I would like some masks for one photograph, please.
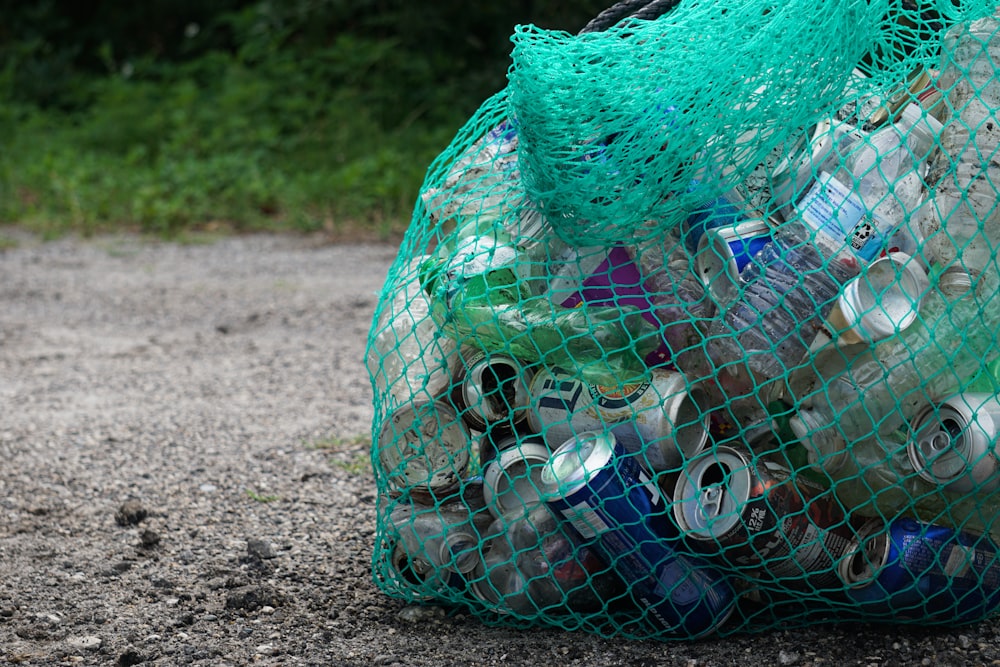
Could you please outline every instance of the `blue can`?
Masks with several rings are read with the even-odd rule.
[[[696,271],[717,304],[728,305],[736,298],[741,282],[740,275],[743,270],[753,259],[772,239],[772,227],[763,219],[744,220],[738,224],[708,229],[702,237],[695,258]]]
[[[902,517],[887,524],[881,519],[874,519],[864,524],[838,568],[849,598],[866,617],[878,616],[890,620],[909,620],[952,624],[980,621],[1000,607],[1000,563],[997,558],[998,547],[989,538],[947,527],[937,526]]]
[[[679,531],[669,518],[666,501],[658,486],[610,432],[587,431],[571,438],[555,450],[541,472],[541,497],[564,516],[583,537],[592,543],[597,554],[628,583],[638,604],[647,610],[647,617],[657,631],[695,638],[709,634],[725,622],[735,607],[736,595],[729,581],[700,557],[676,551],[673,545],[679,544]]]
[[[726,196],[721,196],[715,199],[707,201],[690,213],[683,224],[683,240],[686,247],[692,254],[696,253],[707,230],[722,227],[731,227],[743,221],[746,217],[742,209],[733,203]]]

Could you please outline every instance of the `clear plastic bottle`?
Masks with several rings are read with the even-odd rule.
[[[602,384],[617,384],[644,374],[646,367],[644,359],[659,346],[659,334],[637,308],[628,306],[564,308],[552,302],[545,293],[539,296],[531,289],[532,273],[537,263],[500,231],[463,239],[451,253],[424,262],[421,268],[421,282],[430,299],[430,314],[445,333],[458,341],[474,343],[486,351],[501,351],[525,363],[540,362],[569,369],[591,382]]]
[[[704,283],[696,274],[688,245],[682,240],[680,228],[674,228],[662,242],[649,241],[628,247],[628,251],[638,264],[655,318],[659,324],[660,331],[674,365],[688,375],[695,378],[707,377],[711,372],[704,349],[705,332],[709,323],[717,314],[716,305],[707,295]]]
[[[941,59],[942,65],[937,85],[948,101],[947,108],[952,111],[940,134],[941,151],[932,162],[927,181],[933,185],[928,201],[915,218],[915,224],[924,239],[923,250],[929,260],[944,265],[960,262],[966,271],[975,276],[995,259],[994,253],[1000,242],[1000,208],[997,204],[997,186],[1000,182],[1000,161],[996,155],[1000,143],[1000,123],[996,120],[1000,107],[1000,78],[996,75],[1000,64],[1000,11],[993,16],[955,25],[944,37]]]
[[[481,601],[501,613],[513,613],[527,617],[601,611],[610,601],[621,598],[625,589],[622,579],[605,565],[572,528],[564,525],[548,506],[540,505],[523,514],[499,518],[486,530],[483,545],[483,558],[472,575],[472,592]]]
[[[367,366],[375,386],[375,399],[386,407],[386,413],[403,404],[418,400],[433,400],[447,391],[460,361],[457,343],[445,334],[430,316],[430,305],[426,294],[422,291],[418,277],[418,268],[429,256],[420,256],[413,259],[398,272],[402,286],[393,288],[393,298],[384,302],[372,332],[372,341],[367,351]]]
[[[912,104],[905,109],[899,122],[881,128],[852,147],[842,168],[831,174],[824,172],[798,205],[799,218],[786,223],[774,232],[774,238],[745,269],[743,294],[709,330],[709,354],[717,366],[731,374],[748,375],[764,385],[800,365],[843,285],[882,252],[890,235],[917,207],[921,197],[921,166],[933,143],[933,123],[920,108]]]
[[[510,122],[505,120],[490,130],[457,158],[454,164],[438,187],[426,189],[421,195],[424,204],[433,220],[442,221],[455,217],[477,216],[488,213],[494,218],[522,202],[524,192],[521,184],[517,154],[518,139],[516,130]]]
[[[453,587],[453,575],[468,578],[480,562],[480,536],[469,513],[444,510],[398,502],[389,513],[389,523],[408,557],[411,569],[420,574],[433,588]]]
[[[967,384],[999,354],[996,332],[1000,326],[1000,298],[997,273],[992,271],[981,274],[974,285],[967,276],[950,271],[936,277],[937,284],[925,294],[917,321],[898,334],[882,340],[869,347],[863,345],[822,351],[807,366],[789,377],[787,401],[798,408],[799,414],[790,423],[800,436],[807,434],[813,450],[823,452],[839,452],[852,444],[873,437],[884,437],[910,420],[928,403],[955,392]],[[950,293],[955,282],[964,296],[957,298]]]

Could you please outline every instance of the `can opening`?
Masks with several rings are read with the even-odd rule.
[[[598,445],[599,434],[592,432],[588,432],[569,439],[557,448],[543,468],[540,477],[541,484],[546,494],[557,493],[563,484],[586,479],[588,474],[587,461]]]
[[[855,551],[849,560],[847,570],[853,582],[857,582],[862,581],[870,569],[868,560],[869,556],[866,549],[860,549]]]
[[[484,398],[489,402],[490,412],[497,414],[507,414],[515,407],[517,399],[516,395],[517,391],[516,382],[519,376],[519,369],[508,363],[490,363],[483,371],[481,378]]]
[[[729,469],[721,463],[717,462],[706,467],[698,483],[702,488],[722,485],[729,473]]]

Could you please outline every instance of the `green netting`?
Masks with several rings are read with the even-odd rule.
[[[374,390],[373,461],[379,501],[373,578],[389,596],[463,608],[491,624],[550,625],[624,637],[678,639],[850,620],[949,625],[981,621],[1000,608],[997,433],[1000,426],[999,243],[1000,15],[989,2],[879,0],[830,2],[632,2],[616,4],[578,36],[523,26],[515,31],[508,88],[486,101],[432,165],[376,311],[366,356]]]

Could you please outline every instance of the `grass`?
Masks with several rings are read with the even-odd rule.
[[[277,495],[265,494],[261,494],[251,489],[246,489],[246,494],[250,499],[260,503],[269,503],[277,501],[281,498]]]
[[[428,166],[464,120],[462,112],[455,110],[449,118],[391,117],[360,86],[334,86],[321,72],[305,73],[279,62],[250,69],[234,58],[216,56],[217,61],[129,77],[111,76],[89,82],[89,105],[74,111],[37,108],[4,100],[0,86],[0,224],[15,224],[48,239],[71,233],[91,235],[123,230],[174,239],[252,231],[320,232],[333,240],[397,241],[405,230]]]
[[[367,435],[356,435],[347,437],[332,436],[305,444],[307,448],[327,451],[333,454],[327,459],[330,464],[352,475],[363,475],[371,472],[370,452],[371,444],[371,438]]]

